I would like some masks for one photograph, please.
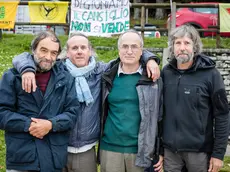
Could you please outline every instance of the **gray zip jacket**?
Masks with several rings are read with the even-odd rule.
[[[139,99],[139,106],[141,117],[141,121],[139,129],[138,140],[138,150],[136,158],[135,165],[141,167],[149,167],[151,164],[151,156],[155,153],[155,148],[156,138],[158,134],[158,124],[162,119],[162,100],[163,102],[162,93],[163,86],[161,78],[160,78],[155,82],[148,78],[144,64],[143,67],[143,72],[142,76],[138,82],[136,86],[137,91]],[[117,72],[120,60],[118,59],[116,64],[112,67],[110,71],[104,73],[102,77],[102,106],[101,129],[101,139],[103,136],[104,125],[108,114],[108,104],[107,97],[109,93],[113,86],[113,81]]]

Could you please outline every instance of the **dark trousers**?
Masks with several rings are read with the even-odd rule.
[[[188,172],[207,172],[208,170],[208,168],[210,157],[207,153],[201,152],[176,152],[178,153],[173,152],[168,149],[164,149],[164,171],[167,172],[181,172],[182,168],[183,170],[185,165],[186,167]]]
[[[152,163],[150,167],[145,169],[145,171],[143,172],[155,172],[154,169],[153,165],[154,165],[158,162],[154,161],[156,162],[152,161]],[[185,166],[184,166],[181,171],[182,172],[188,172]]]

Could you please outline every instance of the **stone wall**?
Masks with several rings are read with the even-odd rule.
[[[220,72],[223,77],[224,82],[226,91],[227,92],[227,96],[229,104],[230,104],[230,49],[205,49],[203,50],[203,54],[204,54],[211,57],[211,59],[212,59],[216,62],[216,66],[217,68]],[[160,48],[148,48],[149,51],[153,52],[158,55],[164,58],[163,59],[162,58],[163,64],[164,66],[167,62],[167,53],[166,49]]]
[[[230,104],[230,49],[206,49],[203,53],[209,56],[216,62],[216,66],[217,68],[220,72],[224,80],[225,87],[227,94],[227,96],[229,104]]]

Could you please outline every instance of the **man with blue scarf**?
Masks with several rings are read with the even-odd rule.
[[[101,77],[103,73],[109,69],[113,61],[107,64],[100,62],[96,62],[95,53],[90,42],[86,36],[80,33],[75,33],[69,37],[66,46],[66,50],[62,54],[65,58],[64,62],[71,75],[75,77],[75,83],[78,101],[81,102],[81,114],[77,116],[77,121],[73,130],[72,130],[68,148],[68,162],[65,169],[62,171],[69,172],[97,172],[96,156],[95,151],[95,146],[99,138],[100,132],[100,125],[101,103]],[[14,63],[15,67],[19,70],[20,73],[24,73],[22,76],[24,83],[24,87],[26,91],[30,92],[32,87],[36,91],[36,85],[34,81],[34,75],[35,67],[33,63],[30,56],[20,55],[14,58]],[[149,60],[149,72],[155,73],[152,79],[159,78],[159,68],[154,60]],[[146,51],[143,54],[146,62],[149,58],[159,60],[151,53]]]

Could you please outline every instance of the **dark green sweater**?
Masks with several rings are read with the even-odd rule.
[[[101,149],[111,151],[125,153],[137,153],[138,145],[138,138],[139,128],[141,117],[139,110],[139,101],[136,88],[136,85],[141,76],[138,72],[137,74],[120,74],[120,76],[116,76],[113,82],[113,87],[111,91],[108,96],[108,101],[109,107],[108,116],[106,120],[103,137],[101,143]]]

